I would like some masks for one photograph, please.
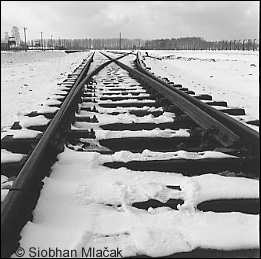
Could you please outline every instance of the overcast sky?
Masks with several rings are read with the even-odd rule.
[[[3,31],[10,31],[13,25],[18,26],[22,40],[24,33],[23,27],[27,28],[27,39],[32,39],[40,38],[40,32],[43,32],[43,38],[50,38],[51,34],[55,38],[118,38],[121,31],[122,38],[137,39],[152,39],[190,37],[201,37],[209,41],[240,39],[259,39],[259,1],[1,1],[1,38],[3,38]]]

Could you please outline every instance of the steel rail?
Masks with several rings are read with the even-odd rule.
[[[89,80],[103,68],[113,61],[110,60],[104,63],[83,78],[88,70],[93,59],[94,51],[91,57],[88,61],[79,78],[75,83],[57,113],[54,117],[24,165],[13,184],[1,205],[1,241],[2,250],[1,254],[4,258],[7,256],[11,256],[10,251],[15,251],[12,247],[18,247],[18,242],[17,238],[22,228],[31,217],[32,211],[37,201],[38,197],[34,197],[33,190],[39,194],[41,187],[41,181],[47,174],[46,170],[42,170],[47,161],[45,161],[47,156],[51,154],[56,141],[60,136],[62,131],[65,131],[71,120],[77,107],[77,96],[79,96],[85,83]],[[31,205],[28,205],[30,199],[33,200]]]
[[[209,115],[207,115],[199,108],[184,97],[182,97],[167,85],[146,75],[139,71],[133,69],[118,61],[121,58],[129,54],[128,52],[119,57],[113,59],[107,56],[110,60],[105,62],[88,74],[85,75],[88,70],[93,59],[93,53],[81,74],[73,86],[59,110],[49,125],[30,156],[21,170],[14,183],[1,206],[1,235],[3,247],[2,248],[2,257],[11,256],[10,251],[15,251],[14,248],[18,246],[18,237],[22,228],[30,218],[33,209],[37,201],[39,194],[37,197],[32,194],[32,189],[37,189],[38,195],[43,178],[47,176],[47,172],[41,168],[46,161],[44,160],[48,154],[53,152],[52,149],[56,149],[56,144],[59,140],[62,134],[67,131],[77,109],[78,102],[81,98],[82,90],[85,84],[90,81],[93,76],[110,63],[114,62],[121,67],[126,70],[131,74],[149,84],[177,106],[185,109],[186,113],[196,120],[196,122],[200,121],[200,125],[206,129],[212,129],[214,125],[219,130],[213,134],[219,142],[224,146],[229,146],[240,140],[240,137],[222,124],[214,119]],[[27,206],[28,199],[33,198],[33,204]],[[198,117],[194,118],[195,110]],[[57,150],[58,154],[61,150]]]
[[[135,62],[138,70],[149,77],[159,82],[186,99],[190,102],[194,104],[208,114],[213,118],[221,123],[232,131],[237,135],[240,136],[240,140],[245,143],[244,144],[247,148],[252,150],[253,154],[258,154],[259,156],[260,151],[259,136],[259,132],[258,132],[238,121],[224,113],[204,103],[190,95],[183,92],[171,85],[160,79],[144,69],[141,64],[140,58],[140,54],[138,51],[137,53]]]
[[[133,69],[115,59],[115,63],[132,74],[145,82],[155,89],[160,93],[173,104],[178,107],[190,117],[194,121],[203,128],[207,130],[211,130],[213,136],[222,146],[227,147],[231,146],[239,141],[240,137],[235,134],[235,133],[218,121],[211,116],[206,113],[201,109],[179,94],[160,82],[149,76],[139,71]],[[103,53],[106,57],[110,58],[109,56]]]
[[[105,62],[91,72],[87,74],[88,70],[93,59],[94,52],[81,74],[73,86],[59,110],[49,125],[22,169],[2,204],[1,209],[1,236],[3,245],[1,254],[3,258],[11,255],[18,246],[18,237],[22,228],[30,218],[33,209],[39,196],[35,196],[31,189],[41,189],[42,179],[49,173],[41,168],[44,163],[45,155],[49,153],[53,153],[52,149],[57,149],[56,143],[58,143],[64,133],[66,134],[72,121],[83,91],[84,85],[89,82],[93,76],[110,63],[114,62],[121,67],[142,80],[148,83],[173,103],[180,107],[185,107],[186,113],[194,118],[194,110],[191,112],[191,107],[198,113],[201,126],[207,129],[213,129],[212,119],[215,123],[215,126],[219,126],[220,132],[216,133],[216,137],[224,146],[231,145],[241,138],[208,115],[203,115],[202,110],[192,104],[185,98],[180,98],[177,93],[173,94],[174,90],[158,81],[158,82],[148,76],[144,76],[141,72],[134,70],[118,61],[121,58],[129,54],[128,52],[122,56],[110,60]],[[27,203],[30,198],[34,200],[30,207]],[[58,148],[57,153],[61,152]]]

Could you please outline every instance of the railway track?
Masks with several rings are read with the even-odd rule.
[[[79,255],[81,246],[85,247],[92,258],[90,247],[106,248],[117,245],[125,257],[154,256],[187,257],[259,257],[257,229],[259,206],[258,182],[260,169],[259,134],[250,128],[211,106],[218,102],[203,103],[206,96],[195,96],[180,85],[157,78],[145,69],[138,53],[132,68],[121,62],[129,53],[112,59],[108,53],[93,53],[64,81],[59,85],[57,93],[43,105],[43,109],[28,114],[23,121],[16,122],[1,140],[1,148],[5,150],[8,161],[1,164],[1,172],[7,177],[15,178],[1,206],[1,235],[2,257],[11,257],[19,246],[24,248],[28,257],[29,243],[36,247],[60,246],[65,250],[71,239],[73,245],[68,247]],[[73,219],[76,231],[56,227],[48,229],[48,223],[64,221],[66,226]],[[79,215],[59,206],[64,202],[69,204],[64,207],[80,208]],[[57,190],[49,196],[48,190],[57,183]],[[38,227],[47,223],[47,230],[39,231]],[[59,242],[64,232],[65,243]],[[40,212],[46,210],[46,215],[41,217]],[[14,155],[20,155],[16,163]],[[163,224],[163,231],[159,226]]]

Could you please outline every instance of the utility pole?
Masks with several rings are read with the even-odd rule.
[[[26,29],[28,28],[24,27],[24,31],[25,45],[25,52],[27,52],[27,48],[26,39]]]
[[[253,42],[253,52],[255,49],[255,43],[256,39],[254,39]]]
[[[51,35],[51,48],[53,52],[53,48],[52,37],[53,35]]]
[[[41,40],[42,50],[43,52],[43,45],[42,32],[41,33]]]
[[[120,33],[119,46],[120,51],[121,49],[121,31]]]

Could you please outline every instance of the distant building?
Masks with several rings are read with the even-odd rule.
[[[11,36],[9,37],[8,38],[8,45],[11,46],[16,46],[17,44],[15,38],[16,37]]]
[[[16,48],[16,42],[14,38],[14,37],[9,36],[7,40],[7,42],[1,42],[1,51],[4,50],[2,51],[15,50]]]
[[[40,44],[40,40],[35,40],[34,47],[40,47],[41,45]]]

